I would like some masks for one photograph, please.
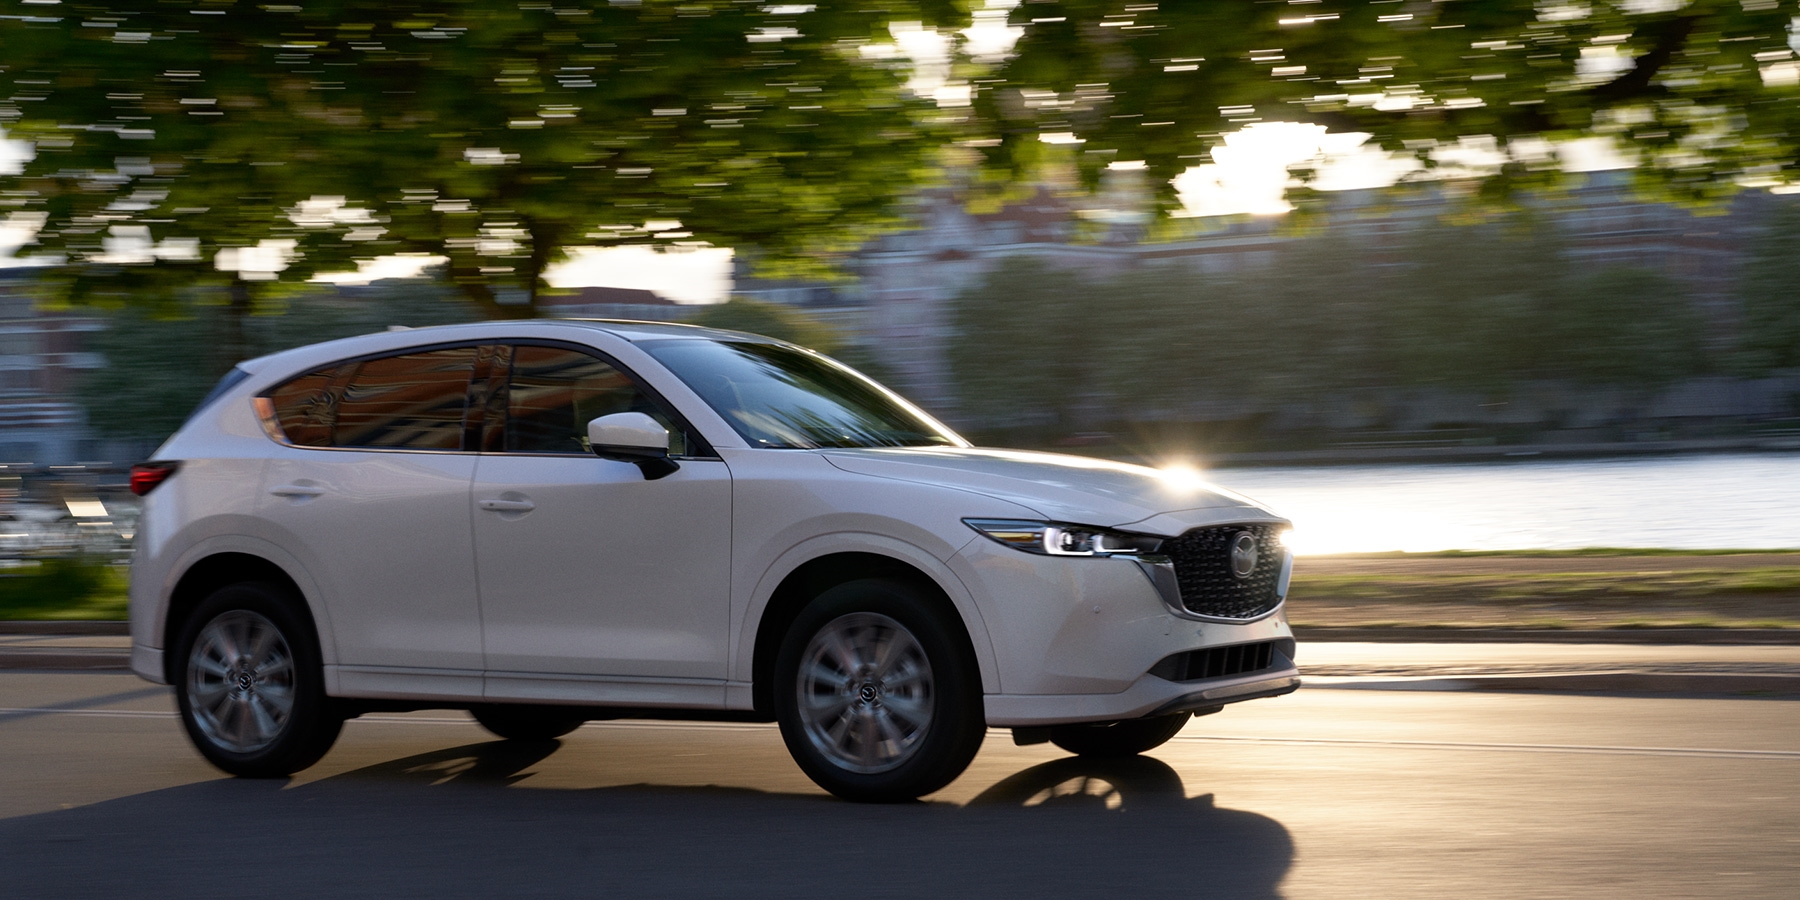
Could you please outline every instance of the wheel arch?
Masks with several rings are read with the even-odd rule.
[[[758,616],[751,651],[752,704],[758,714],[773,715],[772,696],[775,662],[782,639],[806,604],[823,592],[839,584],[867,578],[889,579],[917,588],[937,603],[948,619],[961,627],[966,647],[980,674],[984,692],[996,691],[995,662],[985,627],[962,585],[946,567],[935,573],[903,556],[867,549],[834,551],[814,556],[789,570],[769,594]],[[947,590],[945,582],[955,587]]]
[[[223,550],[205,555],[186,567],[171,589],[163,621],[163,647],[170,651],[194,610],[215,591],[230,584],[246,582],[266,582],[288,590],[297,601],[295,612],[312,631],[322,653],[326,652],[327,640],[298,581],[282,566],[261,555],[241,550]],[[174,652],[164,652],[163,658],[164,674],[171,684],[177,683],[179,660]]]

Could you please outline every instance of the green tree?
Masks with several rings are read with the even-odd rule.
[[[1704,0],[1674,3],[1477,0],[1432,3],[1335,0],[1307,4],[1230,2],[1146,4],[1119,0],[1049,0],[1019,4],[1009,18],[1022,32],[1013,53],[975,81],[974,105],[990,166],[1019,173],[1044,162],[1046,133],[1082,142],[1076,162],[1091,185],[1113,160],[1144,160],[1165,209],[1177,202],[1167,183],[1228,132],[1259,121],[1302,121],[1371,134],[1378,145],[1417,154],[1430,166],[1435,148],[1467,135],[1492,135],[1505,147],[1523,138],[1616,137],[1640,166],[1643,183],[1675,198],[1710,199],[1732,192],[1746,175],[1788,181],[1800,167],[1800,73],[1792,59],[1789,4]],[[1526,158],[1489,175],[1492,195],[1556,180],[1556,162]]]
[[[1577,380],[1649,391],[1706,371],[1708,363],[1704,342],[1705,324],[1682,284],[1666,274],[1638,267],[1613,266],[1570,279],[1564,303],[1560,305],[1548,332],[1556,347],[1554,363],[1562,373]]]
[[[1136,413],[1153,418],[1184,418],[1194,402],[1245,400],[1268,373],[1268,360],[1257,353],[1276,343],[1273,335],[1258,335],[1264,316],[1264,298],[1244,296],[1235,282],[1203,276],[1182,265],[1164,265],[1121,272],[1093,287],[1092,319],[1083,330],[1096,342],[1094,383]]]
[[[1744,374],[1762,376],[1775,369],[1800,367],[1800,302],[1795,302],[1800,289],[1800,232],[1800,205],[1785,198],[1768,206],[1766,222],[1749,247],[1748,259],[1737,283],[1744,317],[1741,327],[1739,367]]]
[[[861,51],[890,38],[889,21],[941,18],[947,2],[767,6],[720,0],[569,5],[467,0],[443,3],[331,0],[299,6],[212,0],[160,3],[101,0],[0,18],[11,100],[0,102],[0,125],[37,148],[22,175],[1,179],[15,213],[43,219],[35,250],[64,255],[70,297],[140,303],[202,280],[232,284],[240,313],[253,312],[273,266],[218,276],[213,265],[271,241],[288,242],[287,281],[397,251],[446,255],[452,280],[490,307],[499,291],[534,298],[544,269],[569,246],[694,241],[756,246],[774,268],[845,250],[891,220],[887,209],[926,175],[942,135],[925,119],[931,108],[903,88],[904,67]]]
[[[1715,198],[1745,181],[1787,181],[1800,158],[1800,67],[1789,48],[1791,9],[1777,3],[1488,0],[1430,3],[1335,0],[1303,4],[1220,2],[1152,5],[1121,0],[1032,0],[1010,10],[1018,43],[995,59],[958,58],[952,75],[971,84],[972,107],[939,110],[906,90],[907,67],[868,48],[889,44],[894,22],[932,22],[950,32],[969,22],[968,5],[946,0],[772,4],[695,0],[594,4],[329,0],[303,5],[220,0],[76,0],[18,6],[0,21],[8,99],[0,102],[0,124],[38,149],[22,175],[0,179],[12,211],[44,221],[37,250],[67,255],[70,295],[138,305],[200,280],[233,284],[239,313],[255,311],[268,265],[215,274],[215,261],[273,241],[290,242],[286,281],[395,251],[446,254],[454,281],[491,307],[495,292],[533,298],[543,269],[571,245],[695,241],[756,248],[770,266],[820,264],[891,222],[893,201],[915,190],[950,143],[980,149],[990,176],[1015,182],[1066,159],[1093,185],[1110,161],[1143,160],[1162,209],[1175,206],[1172,179],[1233,129],[1257,121],[1304,121],[1371,133],[1378,144],[1438,163],[1434,149],[1468,135],[1492,135],[1503,144],[1602,134],[1620,139],[1646,184],[1685,199]],[[1486,176],[1492,196],[1555,180],[1556,161],[1524,156]],[[1081,143],[1073,155],[1041,139]]]
[[[845,338],[837,329],[814,317],[787,306],[735,296],[726,303],[707,307],[691,321],[697,325],[759,334],[792,342],[828,355],[839,354],[846,346]]]
[[[1500,393],[1519,380],[1556,376],[1550,338],[1569,273],[1565,245],[1556,230],[1536,214],[1521,212],[1485,222],[1423,226],[1401,247],[1399,266],[1391,278],[1389,295],[1377,311],[1387,369],[1403,384]]]
[[[242,326],[218,291],[189,290],[181,304],[164,304],[155,309],[127,306],[106,316],[107,328],[91,336],[89,348],[104,355],[108,365],[89,373],[77,389],[90,422],[100,433],[119,438],[160,440],[175,431],[218,378],[214,365],[196,365],[196,360],[213,361],[223,335]],[[380,281],[370,287],[336,288],[315,285],[286,294],[276,309],[247,321],[244,356],[256,356],[316,342],[378,331],[391,326],[413,327],[477,319],[480,311],[448,288],[421,279]]]
[[[196,357],[210,360],[221,331],[217,310],[177,317],[139,308],[126,308],[109,315],[107,329],[89,336],[88,348],[104,355],[107,365],[91,372],[78,383],[78,395],[87,414],[88,423],[96,432],[116,439],[161,440],[173,432],[218,378],[212,367],[191,364]]]
[[[1098,330],[1114,311],[1098,299],[1091,283],[1079,273],[1055,268],[1028,258],[1004,259],[980,281],[954,300],[952,333],[946,354],[958,388],[960,413],[979,422],[1010,425],[1050,425],[1063,433],[1079,427],[1083,409],[1095,402],[1100,374]]]

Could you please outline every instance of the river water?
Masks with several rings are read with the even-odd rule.
[[[1299,554],[1395,551],[1565,549],[1596,547],[1711,549],[1800,549],[1800,454],[1723,454],[1673,457],[1496,463],[1215,469],[1204,473],[1208,481],[1259,500],[1296,523],[1290,541]]]

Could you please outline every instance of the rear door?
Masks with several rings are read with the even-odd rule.
[[[459,672],[478,688],[482,664],[480,626],[467,496],[475,466],[469,396],[479,363],[476,345],[427,348],[340,363],[287,382],[258,400],[281,444],[266,468],[258,515],[278,530],[278,540],[301,560],[322,589],[340,666],[369,671],[432,670]]]

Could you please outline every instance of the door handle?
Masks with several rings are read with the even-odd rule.
[[[483,510],[501,512],[526,512],[535,509],[535,504],[529,500],[486,499],[478,501],[479,508]]]
[[[300,498],[321,496],[325,491],[321,488],[311,486],[292,484],[274,486],[268,492],[274,496],[290,498]]]

